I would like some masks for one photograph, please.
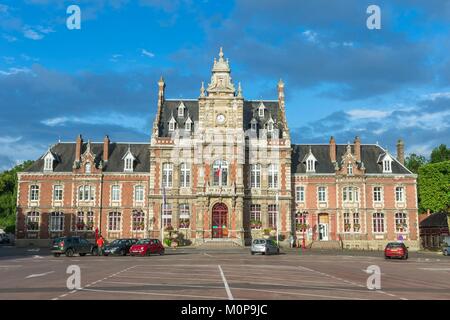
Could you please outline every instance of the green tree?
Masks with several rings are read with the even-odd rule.
[[[17,166],[10,170],[0,173],[0,228],[4,229],[8,232],[14,232],[15,226],[16,201],[17,195],[17,173],[22,171],[32,164],[32,161],[25,161],[25,162]]]
[[[423,212],[429,209],[434,212],[449,210],[450,206],[450,161],[445,161],[443,162],[426,164],[420,167],[418,173],[419,173],[418,182],[418,192],[421,212]]]
[[[426,164],[427,162],[426,158],[424,156],[418,155],[413,153],[406,157],[405,162],[405,166],[412,172],[416,174],[418,173],[420,167]]]
[[[445,161],[450,161],[450,150],[445,144],[441,144],[440,146],[433,149],[431,154],[430,161],[432,163],[437,163]]]

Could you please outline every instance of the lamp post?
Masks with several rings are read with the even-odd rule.
[[[279,213],[279,194],[277,189],[276,197],[276,201],[277,215],[276,233],[277,241],[277,247],[279,244]]]

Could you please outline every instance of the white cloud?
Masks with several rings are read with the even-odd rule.
[[[17,137],[5,136],[0,136],[0,144],[4,144],[15,143],[21,140],[22,138],[21,136]]]
[[[315,43],[317,42],[317,38],[318,34],[315,32],[311,30],[307,30],[302,33],[302,35],[310,42]]]
[[[377,119],[377,120],[385,118],[392,114],[392,112],[390,111],[377,110],[361,109],[352,109],[354,110],[346,111],[346,113],[352,120],[365,119]]]
[[[44,35],[41,34],[30,28],[25,28],[23,32],[24,36],[25,37],[32,40],[40,40],[44,38]]]
[[[142,49],[141,53],[142,53],[143,56],[146,56],[152,58],[155,56],[152,52],[147,51],[146,49]]]
[[[8,76],[13,75],[15,75],[21,73],[29,73],[32,71],[28,68],[24,67],[20,68],[9,68],[8,71],[0,70],[0,75]]]
[[[430,99],[434,101],[435,100],[439,98],[450,98],[450,92],[439,92],[430,94],[424,96],[425,99]]]
[[[4,34],[3,33],[2,37],[9,42],[16,42],[18,39],[15,37],[10,35]]]

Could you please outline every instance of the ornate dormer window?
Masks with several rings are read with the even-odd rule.
[[[128,146],[128,149],[126,153],[122,159],[123,159],[124,163],[124,172],[133,172],[134,170],[134,163],[136,159],[131,152],[130,146]]]
[[[386,153],[380,156],[378,163],[381,163],[382,167],[382,172],[385,173],[392,173],[392,165],[393,159],[387,151],[386,152]]]
[[[353,165],[350,163],[348,163],[347,168],[347,174],[349,175],[353,175]]]
[[[270,134],[271,133],[274,131],[274,121],[270,115],[269,121],[268,119],[267,124],[267,130]]]
[[[253,118],[250,123],[251,127],[252,132],[253,131],[257,131],[257,125],[258,123],[256,119],[254,118]]]
[[[89,162],[88,161],[85,165],[85,173],[87,174],[91,174],[91,163]]]
[[[178,117],[184,117],[185,113],[185,108],[186,108],[183,102],[181,102],[178,108]]]
[[[54,170],[53,166],[56,159],[56,158],[53,154],[50,149],[49,149],[47,153],[44,157],[44,171],[48,172],[52,172]]]
[[[169,122],[169,132],[171,132],[175,131],[176,127],[176,121],[173,116],[172,116]]]
[[[317,160],[313,154],[311,148],[312,147],[309,147],[309,151],[307,155],[305,157],[303,161],[306,167],[306,172],[309,173],[315,173],[316,171],[316,164]]]
[[[263,103],[264,102],[261,102],[258,108],[258,115],[260,118],[264,118],[265,114],[265,107]]]
[[[189,115],[188,118],[185,123],[185,130],[189,132],[192,131],[192,126],[193,122],[190,117]]]

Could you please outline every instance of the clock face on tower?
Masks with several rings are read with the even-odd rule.
[[[217,121],[218,123],[223,124],[225,121],[225,116],[223,114],[219,114],[218,116],[217,114]]]

